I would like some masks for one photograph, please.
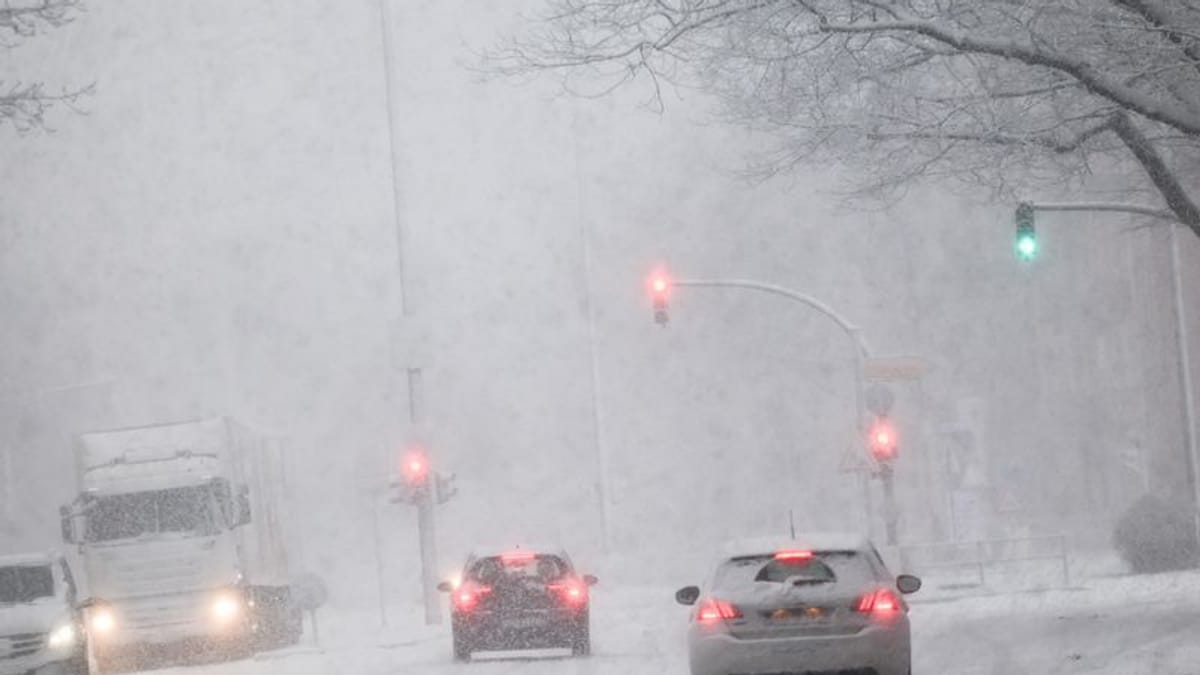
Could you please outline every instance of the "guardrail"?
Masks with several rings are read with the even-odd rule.
[[[902,545],[897,548],[904,567],[916,571],[943,568],[957,568],[974,567],[977,571],[980,586],[987,582],[986,568],[995,564],[1037,561],[1056,561],[1061,567],[1063,586],[1070,586],[1070,569],[1067,539],[1065,535],[1048,536]]]

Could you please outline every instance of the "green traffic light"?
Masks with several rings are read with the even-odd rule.
[[[1029,233],[1023,233],[1017,237],[1016,250],[1019,257],[1024,260],[1031,260],[1036,257],[1038,250],[1038,242],[1035,234]]]

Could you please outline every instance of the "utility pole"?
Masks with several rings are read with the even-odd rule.
[[[394,91],[393,44],[393,29],[388,0],[379,0],[381,32],[388,128],[390,144],[390,163],[392,182],[399,283],[399,309],[401,329],[416,335],[415,325],[419,320],[413,307],[407,258],[409,241],[404,223],[401,177],[398,165],[402,150],[396,129],[398,113]],[[432,625],[441,623],[441,603],[437,588],[437,563],[434,513],[431,505],[418,501],[418,523],[421,566],[421,578],[426,624]],[[408,400],[408,416],[410,435],[415,436],[423,421],[422,398],[422,369],[415,356],[422,345],[415,345],[410,341],[404,355]]]

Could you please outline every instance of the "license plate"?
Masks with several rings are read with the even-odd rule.
[[[773,621],[821,621],[825,619],[827,615],[823,608],[815,607],[807,607],[809,608],[785,609],[778,609],[771,613],[770,618]]]
[[[522,630],[542,627],[545,623],[545,618],[534,616],[532,617],[516,617],[508,619],[504,622],[505,626],[512,629]]]

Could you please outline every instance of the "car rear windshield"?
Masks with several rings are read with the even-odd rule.
[[[472,564],[467,574],[467,579],[489,586],[501,583],[530,581],[544,583],[551,583],[562,579],[572,573],[569,566],[560,556],[540,554],[525,554],[521,553],[487,557],[479,559]]]
[[[735,590],[751,588],[759,584],[795,583],[828,584],[835,583],[854,586],[863,586],[875,580],[876,574],[865,557],[853,551],[815,552],[811,558],[797,559],[776,559],[775,554],[767,554],[735,557],[722,564],[718,569],[712,587],[721,590]]]
[[[0,567],[0,603],[21,603],[30,602],[39,598],[54,596],[54,586],[52,570],[49,565],[22,566]]]

